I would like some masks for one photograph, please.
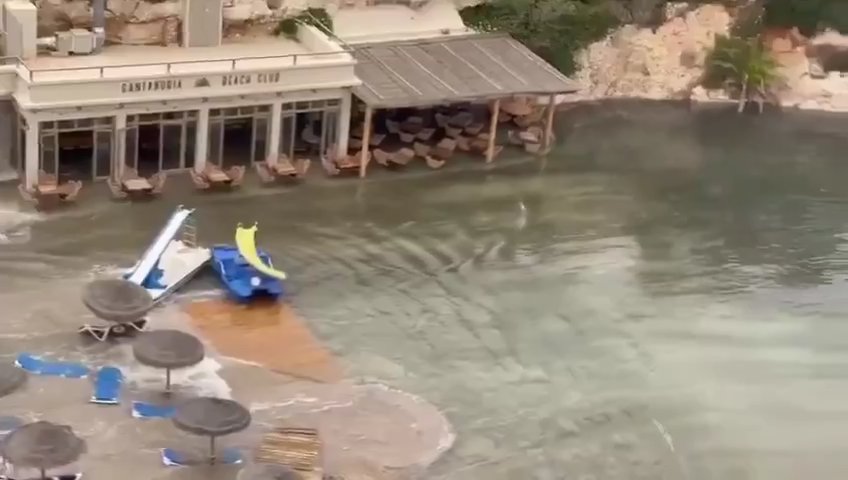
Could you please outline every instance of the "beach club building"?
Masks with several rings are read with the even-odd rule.
[[[464,28],[452,2],[431,0],[432,6],[384,5],[340,8],[333,14],[336,34],[331,36],[314,27],[301,24],[294,39],[271,35],[236,39],[224,38],[221,0],[183,0],[178,45],[163,46],[104,45],[105,0],[93,1],[93,28],[59,32],[48,38],[37,37],[37,8],[28,0],[0,0],[0,26],[3,32],[4,55],[0,75],[0,162],[16,173],[28,189],[37,186],[40,174],[85,181],[120,177],[130,169],[142,176],[191,169],[200,172],[211,163],[224,169],[235,165],[247,166],[283,154],[291,157],[308,139],[318,152],[348,153],[352,103],[364,104],[368,110],[528,93],[553,94],[574,90],[566,78],[508,37],[477,37]]]

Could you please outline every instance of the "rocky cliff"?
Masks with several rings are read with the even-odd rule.
[[[107,40],[112,43],[142,45],[171,44],[178,43],[182,9],[181,0],[107,0]],[[340,8],[355,8],[359,6],[387,3],[425,4],[428,0],[321,0],[224,0],[223,11],[225,34],[239,34],[250,26],[272,23],[288,14],[295,14],[309,7],[325,8],[329,11]],[[39,36],[45,36],[74,27],[90,28],[92,15],[90,0],[34,0],[39,9]],[[480,0],[452,0],[459,8],[476,3]]]
[[[722,5],[706,5],[691,7],[683,2],[667,5],[666,17],[670,19],[655,29],[627,25],[615,31],[606,38],[591,45],[579,57],[579,71],[574,77],[585,88],[580,98],[591,99],[611,97],[629,97],[659,99],[688,97],[690,91],[697,84],[703,73],[706,55],[713,46],[716,34],[728,34],[731,24],[731,14]]]

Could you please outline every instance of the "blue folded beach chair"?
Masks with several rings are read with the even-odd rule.
[[[176,408],[172,406],[158,405],[135,401],[132,404],[132,415],[136,418],[144,418],[148,419],[153,418],[170,418],[174,415]]]
[[[79,363],[69,362],[52,362],[46,361],[27,353],[20,353],[15,362],[17,366],[32,374],[50,376],[57,376],[65,378],[83,378],[87,376],[89,371],[87,367]]]
[[[90,403],[110,405],[118,405],[120,392],[123,381],[123,376],[120,370],[115,367],[107,366],[100,369],[96,375],[94,385],[94,393],[91,398]]]
[[[171,448],[162,448],[161,453],[162,462],[166,466],[189,466],[204,465],[209,463],[208,458],[202,457],[197,457],[191,458]],[[242,464],[243,458],[239,450],[232,448],[226,448],[221,450],[217,453],[216,464],[229,465]]]

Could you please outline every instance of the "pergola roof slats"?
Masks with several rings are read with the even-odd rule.
[[[577,91],[577,85],[509,35],[471,34],[414,41],[396,41],[357,45],[353,50],[357,60],[356,73],[364,84],[355,88],[355,94],[372,107],[385,108],[435,104],[444,102],[503,97],[520,94],[555,94]]]

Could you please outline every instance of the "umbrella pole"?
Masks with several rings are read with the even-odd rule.
[[[166,368],[166,375],[165,392],[166,394],[170,394],[171,390],[171,372],[170,368]]]
[[[209,459],[211,465],[214,465],[216,461],[215,444],[215,436],[210,436],[210,455]]]
[[[46,470],[44,467],[40,467],[40,472],[41,478],[42,480],[46,480],[47,478],[46,474]]]

